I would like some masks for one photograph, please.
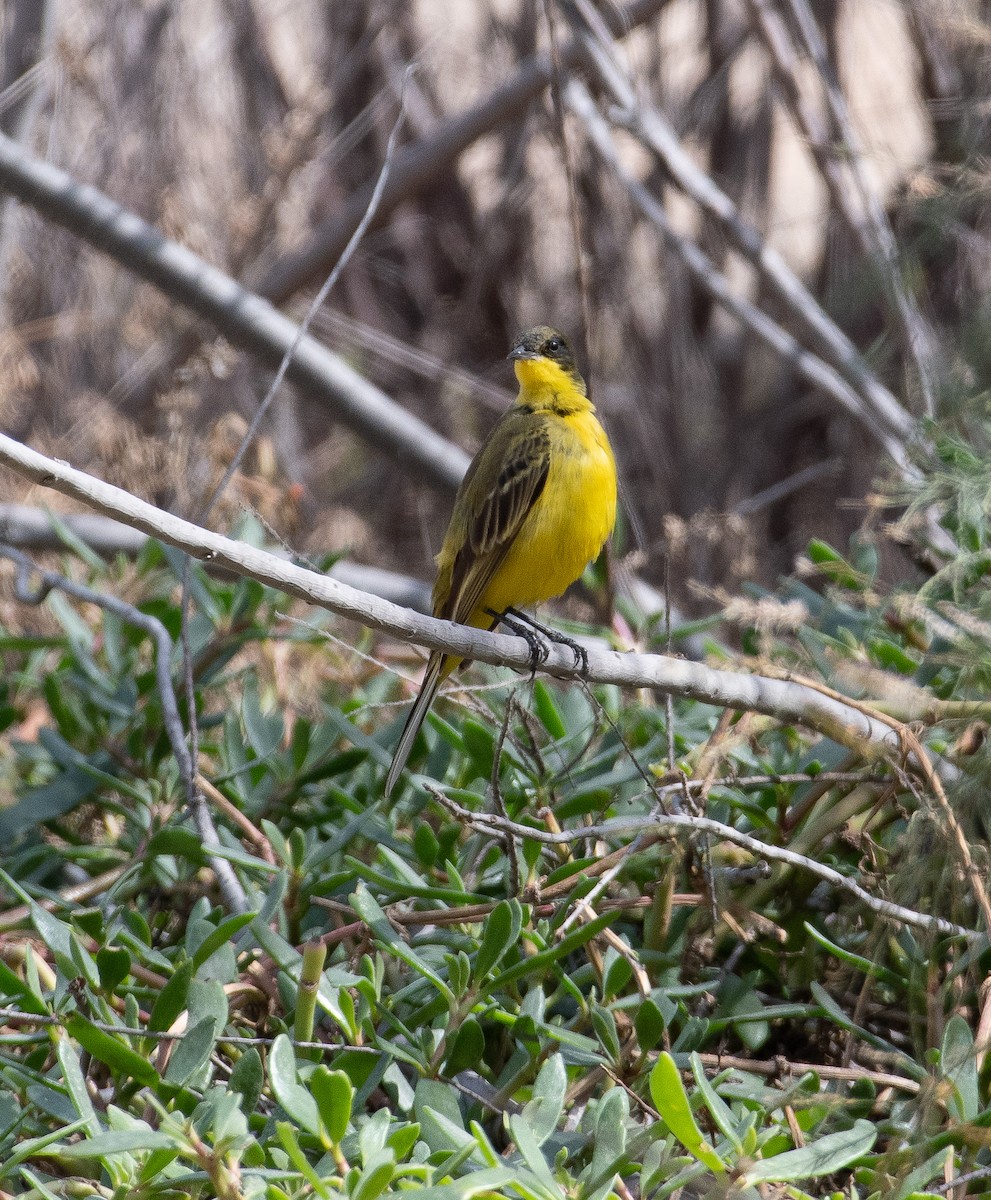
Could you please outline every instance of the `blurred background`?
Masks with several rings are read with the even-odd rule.
[[[814,535],[844,546],[853,531],[880,527],[875,481],[911,473],[889,468],[892,441],[910,453],[913,418],[953,415],[988,386],[988,23],[978,0],[657,0],[626,5],[488,0],[5,0],[0,11],[0,127],[26,149],[103,192],[301,320],[365,209],[404,99],[390,191],[311,330],[395,400],[470,453],[512,393],[506,350],[517,328],[546,320],[573,336],[618,452],[627,516],[618,550],[644,578],[659,582],[670,550],[677,601],[699,611],[744,578],[772,586]],[[9,201],[0,210],[0,426],[13,435],[187,517],[195,515],[230,460],[272,376],[179,304],[24,206]],[[396,455],[369,446],[320,399],[285,384],[212,523],[222,530],[246,507],[296,550],[337,553],[431,579],[451,492]],[[701,181],[735,205],[749,244],[698,202],[658,145],[658,121]],[[771,322],[785,340],[775,347],[717,301],[670,240],[701,250],[717,284]],[[604,159],[573,95],[547,85],[581,79],[618,159]],[[854,366],[810,331],[809,307],[849,340]],[[844,377],[848,397],[799,369],[796,346]],[[5,473],[0,500],[65,505]],[[789,300],[761,263],[768,252],[808,291]],[[636,97],[619,115],[608,64]],[[883,449],[876,404],[894,404]],[[889,570],[911,572],[910,560],[886,548]],[[666,213],[666,235],[643,198]]]

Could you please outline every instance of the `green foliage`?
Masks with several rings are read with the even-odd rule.
[[[931,1184],[951,1152],[962,1171],[981,1168],[991,1106],[970,1020],[988,954],[878,921],[797,867],[760,872],[756,858],[727,842],[660,842],[602,826],[611,817],[647,820],[655,805],[704,801],[709,818],[867,878],[867,888],[973,927],[979,919],[920,783],[901,764],[851,759],[849,748],[752,715],[722,726],[714,708],[677,702],[672,773],[663,705],[627,702],[614,691],[521,684],[499,763],[500,809],[531,832],[512,847],[471,826],[408,782],[388,809],[380,789],[396,727],[391,680],[378,671],[355,683],[353,664],[321,636],[322,617],[285,621],[286,600],[252,582],[217,582],[194,568],[193,646],[201,770],[226,803],[214,812],[222,854],[248,897],[248,914],[224,912],[163,731],[150,647],[137,630],[50,597],[45,634],[7,633],[2,704],[9,752],[0,763],[4,857],[0,1005],[0,1189],[15,1196],[375,1197],[408,1190],[440,1198],[483,1195],[601,1200],[626,1188],[648,1198],[787,1185],[789,1195],[906,1194]],[[863,540],[843,554],[820,543],[809,550],[827,585],[789,584],[811,615],[794,637],[755,624],[744,635],[750,649],[807,674],[898,680],[900,701],[979,704],[984,661],[883,597],[877,557]],[[492,717],[468,722],[442,703],[415,751],[412,767],[437,777],[470,812],[488,811],[486,796],[504,701],[484,692]],[[129,578],[128,592],[176,633],[173,604],[180,564],[151,547]],[[880,1055],[884,1073],[843,1074],[842,1044]],[[117,591],[119,567],[85,564],[90,585]],[[544,843],[547,809],[575,838],[569,847]],[[932,745],[947,745],[953,716],[927,731]],[[94,878],[101,883],[74,900],[69,885]]]

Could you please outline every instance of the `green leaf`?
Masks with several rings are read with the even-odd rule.
[[[106,565],[101,557],[59,517],[59,515],[46,507],[45,511],[53,529],[60,541],[94,573],[103,574],[106,569]]]
[[[244,1050],[232,1069],[229,1081],[230,1090],[240,1093],[243,1099],[242,1108],[247,1114],[255,1110],[264,1086],[264,1074],[261,1057],[258,1049],[252,1046]]]
[[[870,1151],[879,1133],[875,1123],[865,1120],[857,1120],[850,1129],[825,1136],[799,1149],[784,1152],[771,1158],[753,1163],[746,1171],[743,1178],[747,1185],[775,1182],[787,1182],[829,1175],[850,1165]]]
[[[377,1156],[369,1162],[364,1163],[360,1176],[352,1194],[352,1200],[374,1200],[383,1193],[392,1181],[395,1170],[395,1160],[392,1151],[386,1148],[379,1152]]]
[[[437,861],[440,846],[437,838],[432,828],[425,822],[418,822],[413,837],[413,846],[419,862],[426,867],[432,867]]]
[[[729,1107],[718,1094],[706,1076],[703,1064],[697,1053],[691,1053],[690,1063],[694,1078],[704,1101],[718,1129],[732,1144],[737,1155],[743,1154],[743,1147],[737,1132],[737,1123]]]
[[[291,1162],[319,1196],[328,1200],[332,1193],[329,1188],[313,1169],[299,1144],[297,1132],[288,1122],[276,1121],[276,1128],[277,1135],[282,1146]]]
[[[131,955],[125,948],[111,947],[104,947],[98,950],[96,957],[96,963],[102,989],[107,992],[113,992],[129,973],[131,966]]]
[[[80,1064],[78,1052],[68,1036],[60,1035],[56,1042],[56,1054],[67,1093],[78,1116],[86,1122],[86,1130],[93,1137],[102,1130],[90,1096]]]
[[[309,1080],[309,1085],[328,1136],[334,1145],[339,1145],[344,1139],[351,1116],[354,1097],[354,1089],[349,1078],[343,1071],[330,1069],[321,1064],[312,1073]]]
[[[180,1087],[186,1085],[194,1075],[208,1060],[214,1048],[216,1037],[217,1024],[213,1018],[207,1017],[200,1020],[180,1038],[174,1047],[165,1072],[165,1080]]]
[[[149,859],[170,855],[190,862],[198,866],[206,862],[206,854],[201,839],[192,829],[179,826],[171,826],[154,833],[147,844],[147,855]]]
[[[169,1134],[149,1128],[132,1128],[125,1130],[104,1132],[86,1140],[59,1148],[59,1156],[71,1159],[101,1159],[114,1154],[173,1148],[174,1140]]]
[[[222,921],[199,945],[193,957],[194,970],[198,968],[210,958],[213,953],[230,942],[239,930],[252,921],[258,914],[254,911],[231,916]]]
[[[626,957],[618,953],[611,946],[605,957],[605,966],[603,974],[602,994],[604,999],[608,999],[618,996],[629,982],[632,977],[633,969]]]
[[[593,1189],[584,1192],[585,1200],[604,1200],[612,1190],[616,1173],[623,1161],[626,1145],[627,1126],[629,1119],[629,1105],[625,1091],[621,1088],[615,1087],[609,1091],[599,1104],[595,1116],[595,1131],[592,1160],[587,1173]]]
[[[299,1083],[294,1047],[286,1034],[279,1034],[274,1040],[268,1056],[269,1079],[277,1101],[293,1121],[318,1138],[322,1132],[318,1107],[310,1092]]]
[[[806,921],[802,923],[804,929],[817,943],[842,962],[871,977],[878,979],[892,987],[900,990],[903,985],[903,979],[893,971],[862,956],[858,955],[835,943],[813,925]]]
[[[21,979],[0,958],[0,996],[7,998],[17,998],[19,1006],[24,1012],[35,1015],[49,1015],[49,1010],[41,995],[35,994],[27,982]]]
[[[493,993],[503,988],[510,982],[518,978],[532,974],[539,975],[550,965],[559,963],[571,953],[589,942],[618,918],[619,911],[600,913],[586,924],[578,927],[563,938],[555,945],[529,958],[525,958],[492,980],[491,989]]]
[[[276,711],[269,714],[262,714],[257,688],[253,680],[249,680],[242,695],[241,714],[247,740],[259,759],[265,760],[278,749],[284,737],[284,723],[280,713]]]
[[[152,1007],[147,1028],[152,1032],[166,1032],[186,1008],[189,989],[194,969],[194,963],[187,959],[180,962],[172,976],[158,995]]]
[[[532,699],[534,710],[538,718],[551,737],[555,739],[563,739],[567,733],[567,728],[554,701],[551,691],[543,680],[537,679],[534,684],[532,691]]]
[[[485,1048],[485,1038],[477,1018],[469,1015],[455,1032],[445,1063],[445,1073],[450,1076],[457,1075],[461,1070],[477,1069],[481,1063]]]
[[[117,1073],[147,1086],[153,1086],[159,1082],[158,1073],[149,1061],[113,1036],[99,1029],[90,1021],[78,1014],[74,1014],[66,1020],[66,1028],[69,1034],[94,1057]]]
[[[657,1003],[652,998],[648,997],[639,1004],[634,1017],[634,1022],[638,1041],[641,1051],[648,1052],[653,1049],[662,1039],[666,1028],[666,1021]]]
[[[490,972],[501,960],[509,948],[517,942],[522,926],[522,908],[516,899],[501,901],[491,912],[485,922],[481,941],[474,965],[474,978],[478,981],[484,980]]]
[[[456,998],[446,983],[436,971],[410,947],[400,937],[380,906],[365,886],[361,884],[349,897],[350,903],[358,915],[366,924],[379,942],[393,954],[431,982],[449,1005],[453,1006]]]
[[[947,1022],[941,1047],[940,1066],[943,1073],[955,1086],[959,1120],[964,1121],[976,1120],[981,1108],[977,1061],[973,1035],[966,1020],[958,1014],[954,1014]]]
[[[619,1064],[621,1057],[621,1048],[615,1018],[610,1010],[594,1002],[590,1006],[591,1023],[600,1043],[613,1063]]]
[[[542,1065],[533,1086],[532,1098],[523,1108],[523,1115],[537,1142],[541,1147],[556,1130],[563,1113],[567,1089],[567,1073],[561,1053],[553,1053]]]
[[[696,1122],[676,1064],[670,1054],[662,1052],[650,1076],[649,1082],[651,1095],[655,1107],[667,1126],[691,1154],[717,1174],[725,1174],[726,1168],[719,1156],[705,1140]]]
[[[550,1196],[559,1197],[564,1200],[564,1194],[553,1175],[534,1132],[527,1121],[521,1115],[513,1114],[508,1119],[510,1135],[515,1143],[526,1165]]]

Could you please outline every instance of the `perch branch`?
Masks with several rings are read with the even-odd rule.
[[[503,665],[524,671],[530,663],[530,650],[521,638],[466,628],[404,609],[242,543],[236,542],[165,512],[121,490],[0,434],[0,461],[37,483],[51,487],[192,555],[195,559],[251,577],[267,585],[401,639],[470,659]],[[723,707],[756,711],[783,721],[802,723],[872,759],[898,752],[901,742],[897,731],[867,712],[792,681],[718,670],[697,663],[660,655],[615,653],[593,647],[588,653],[588,680],[635,688],[651,688]],[[543,670],[556,678],[570,679],[579,677],[572,652],[564,646],[551,646]],[[940,762],[940,769],[952,774],[949,764]]]

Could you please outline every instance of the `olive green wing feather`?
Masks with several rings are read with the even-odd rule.
[[[439,558],[442,564],[453,549],[449,589],[443,609],[434,614],[461,623],[468,621],[545,486],[550,467],[550,440],[545,423],[531,413],[512,411],[496,429],[463,486],[464,508],[457,530],[453,528]]]

